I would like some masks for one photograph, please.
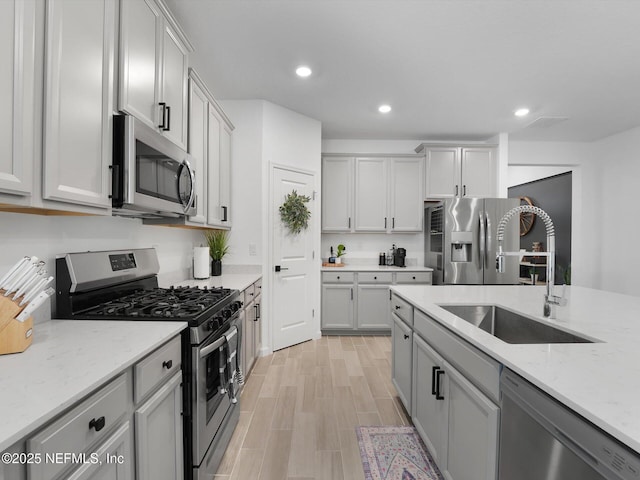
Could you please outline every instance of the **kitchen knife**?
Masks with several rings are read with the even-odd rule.
[[[52,295],[56,291],[52,288],[48,288],[35,297],[16,318],[18,321],[23,322],[30,317],[33,312],[39,308],[46,299]]]
[[[12,291],[16,292],[22,289],[24,285],[30,282],[33,278],[37,278],[40,271],[44,269],[40,268],[44,265],[44,262],[38,262],[37,264],[33,265],[29,268],[27,270],[20,279],[16,281],[15,285],[12,286]]]
[[[0,289],[4,289],[4,286],[5,282],[11,278],[13,274],[27,262],[30,260],[30,256],[25,256],[20,260],[10,269],[7,272],[0,280]]]
[[[21,302],[20,301],[19,306],[22,306],[30,301],[49,283],[55,278],[51,276],[46,279],[42,279],[35,284],[25,295]]]
[[[30,274],[34,265],[42,265],[37,261],[37,257],[32,257],[31,262],[26,264],[18,271],[14,275],[7,283],[6,287],[6,291],[4,296],[7,296],[13,292],[17,290],[24,280],[26,275]]]
[[[8,293],[16,282],[16,281],[20,279],[24,273],[28,271],[32,264],[33,263],[37,262],[37,257],[32,257],[23,264],[17,269],[14,272],[4,283],[3,287]]]
[[[42,279],[46,275],[47,271],[43,269],[38,269],[35,274],[28,276],[28,279],[24,282],[22,284],[18,289],[12,298],[12,300],[15,300],[25,293],[29,287],[33,286],[36,282]]]

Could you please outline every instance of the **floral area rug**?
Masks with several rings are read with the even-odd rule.
[[[442,480],[443,478],[414,427],[369,426],[371,427],[356,427],[362,462],[366,480]]]

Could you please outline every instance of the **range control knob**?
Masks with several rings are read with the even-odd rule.
[[[215,321],[213,320],[209,320],[205,325],[205,330],[208,331],[213,331],[215,327]]]
[[[226,319],[230,318],[232,315],[232,311],[229,309],[224,309],[222,312],[222,316]]]

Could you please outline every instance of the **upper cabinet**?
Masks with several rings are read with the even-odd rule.
[[[119,109],[136,117],[169,138],[180,147],[187,149],[187,91],[188,53],[193,50],[188,41],[162,3],[151,0],[126,0],[121,3]]]
[[[429,200],[459,197],[497,197],[497,185],[498,165],[496,148],[491,146],[466,147],[454,146],[433,146],[425,144],[418,147],[417,152],[425,154],[425,194],[424,198]]]
[[[46,16],[47,20],[45,62],[43,167],[43,198],[110,209],[111,201],[109,197],[111,178],[109,167],[111,163],[114,61],[115,35],[116,27],[115,0],[99,0],[87,2],[71,2],[60,0],[48,0]]]
[[[21,0],[7,0],[0,2],[0,57],[3,61],[3,67],[0,71],[0,103],[6,107],[0,110],[0,143],[3,147],[3,152],[0,156],[0,192],[11,194],[22,200],[32,192],[34,154],[35,124],[34,112],[35,90],[35,51],[34,38],[36,18],[35,3]]]
[[[423,201],[422,183],[423,159],[414,157],[385,158],[381,157],[352,157],[328,156],[323,159],[322,184],[322,228],[324,232],[405,232],[422,231]]]

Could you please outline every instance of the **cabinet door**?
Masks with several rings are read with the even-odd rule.
[[[50,0],[47,4],[44,141],[43,154],[44,198],[101,207],[110,207],[110,175],[112,132],[115,19],[115,0],[106,0],[70,2],[62,0]]]
[[[456,147],[435,147],[426,149],[425,158],[425,199],[451,198],[460,195],[460,180],[461,176],[460,169],[460,149]]]
[[[391,227],[392,231],[402,231],[413,232],[422,231],[424,213],[423,208],[423,158],[406,158],[404,159],[392,159],[390,165],[391,186],[390,197],[390,205]]]
[[[158,101],[160,95],[158,79],[159,75],[159,42],[161,38],[158,34],[161,30],[163,19],[161,13],[153,0],[127,0],[120,2],[120,72],[119,95],[119,109],[136,117],[153,128],[157,128],[160,123]]]
[[[444,400],[436,399],[432,388],[438,381],[441,393],[445,387],[436,371],[442,371],[443,359],[418,336],[414,334],[413,341],[412,403],[412,420],[434,459],[441,468],[445,460],[444,451],[446,439],[447,413],[447,406]],[[436,366],[441,370],[435,370]]]
[[[333,329],[354,329],[354,290],[352,285],[338,285],[324,284],[322,288],[322,328]]]
[[[34,2],[12,0],[0,2],[0,58],[4,59],[3,67],[0,71],[0,104],[6,107],[0,110],[0,144],[3,148],[3,153],[0,157],[0,191],[21,195],[30,194],[32,189],[32,168],[34,160],[33,148],[34,130],[34,78],[35,58],[34,40],[36,12]]]
[[[390,226],[387,210],[387,160],[379,158],[356,158],[355,217],[355,231],[386,231]]]
[[[184,476],[183,465],[182,395],[182,374],[178,373],[155,393],[146,403],[135,412],[136,448],[137,480],[182,480]]]
[[[220,179],[221,126],[222,122],[213,106],[209,104],[208,111],[208,152],[207,175],[207,224],[214,226],[220,226],[222,222],[222,213],[221,202]]]
[[[188,151],[193,157],[196,180],[196,215],[189,217],[189,221],[197,223],[204,223],[206,219],[206,193],[205,189],[206,181],[207,149],[207,141],[208,101],[203,91],[192,78],[189,84],[189,134]]]
[[[392,314],[392,381],[407,412],[411,412],[411,393],[412,371],[412,356],[413,334],[411,328],[404,323],[397,315]]]
[[[131,438],[133,434],[129,422],[126,422],[108,439],[104,443],[93,449],[91,453],[95,453],[100,461],[99,463],[86,463],[66,479],[69,480],[134,480],[134,466],[132,444]]]
[[[231,228],[231,170],[232,148],[232,131],[224,121],[221,126],[220,137],[220,167],[219,180],[220,198],[221,220],[222,225]]]
[[[251,302],[245,309],[245,329],[243,332],[243,343],[244,349],[243,356],[245,360],[245,367],[244,374],[247,375],[251,369],[255,360],[255,349],[254,351],[256,323],[255,324],[256,314],[255,303]]]
[[[492,148],[462,148],[462,187],[461,196],[474,197],[497,197],[497,167],[496,150]]]
[[[361,329],[389,330],[391,328],[390,321],[390,308],[389,285],[359,285],[357,293],[357,326]]]
[[[163,24],[162,37],[162,91],[160,95],[160,101],[165,103],[168,109],[166,127],[163,131],[164,135],[185,150],[187,141],[187,124],[186,120],[188,56],[188,51],[166,20]]]
[[[497,472],[499,413],[499,407],[492,402],[454,368],[445,362],[444,396],[448,407],[448,430],[446,446],[446,462],[440,463],[444,477],[451,480],[495,480]],[[442,464],[447,464],[444,469]]]
[[[255,308],[254,325],[254,338],[253,349],[254,359],[258,358],[260,354],[261,343],[262,339],[262,334],[261,330],[262,326],[261,317],[262,317],[261,306],[261,296],[259,296],[255,299],[255,303],[254,310]]]
[[[322,231],[347,232],[352,231],[353,223],[353,191],[354,187],[353,178],[354,167],[353,158],[336,158],[328,157],[323,159],[322,164]]]

